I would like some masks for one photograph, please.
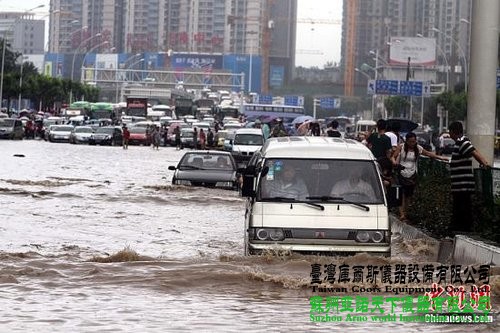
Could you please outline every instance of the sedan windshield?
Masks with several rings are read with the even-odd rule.
[[[145,134],[147,129],[146,127],[141,127],[137,126],[139,127],[133,127],[130,129],[130,133],[143,134]]]
[[[114,128],[106,127],[100,127],[94,132],[97,134],[113,134]]]
[[[366,160],[343,160],[337,159],[331,160],[289,159],[270,159],[265,161],[260,178],[260,199],[264,201],[282,201],[288,199],[292,200],[310,202],[372,204],[379,204],[384,202],[383,192],[375,162]]]
[[[91,127],[78,127],[80,128],[75,128],[74,132],[77,133],[92,133],[93,131]]]
[[[187,153],[182,159],[179,164],[179,169],[190,169],[211,170],[230,171],[234,171],[235,167],[233,163],[230,155],[216,154],[207,154]]]
[[[52,128],[51,131],[58,132],[70,132],[74,129],[73,128],[72,126],[59,126]]]

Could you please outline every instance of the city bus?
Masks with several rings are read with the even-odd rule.
[[[243,104],[243,113],[248,121],[254,121],[255,119],[270,118],[281,118],[284,123],[290,123],[297,117],[305,115],[305,111],[303,106],[294,106],[279,104]]]
[[[114,111],[115,109],[112,103],[102,102],[98,102],[96,103],[92,103],[90,107],[90,119],[114,119],[115,116]]]

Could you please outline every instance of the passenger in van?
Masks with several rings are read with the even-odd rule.
[[[331,191],[331,197],[342,197],[348,200],[352,196],[361,196],[366,197],[371,199],[375,198],[375,193],[373,187],[367,182],[361,179],[363,172],[362,168],[358,167],[351,167],[348,172],[348,178],[339,181],[335,183]]]
[[[229,163],[228,164],[228,159],[222,156],[220,156],[217,158],[217,162],[216,167],[219,169],[231,169],[231,167]]]
[[[297,176],[295,168],[289,164],[285,164],[279,171],[275,169],[271,174],[273,174],[275,178],[272,179],[266,178],[263,189],[265,197],[279,197],[290,198],[298,200],[305,200],[309,196],[307,188],[302,178]],[[269,172],[267,177],[270,175]]]

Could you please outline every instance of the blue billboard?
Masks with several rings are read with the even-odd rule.
[[[244,88],[245,91],[260,92],[261,88],[261,78],[262,60],[261,56],[257,56],[253,55],[250,60],[250,55],[225,55],[223,59],[223,69],[224,69],[234,74],[239,74],[244,73],[245,77]],[[233,85],[240,85],[240,82],[233,82]],[[250,77],[250,69],[252,74]]]
[[[283,86],[284,78],[284,66],[279,66],[271,65],[270,67],[269,80],[269,84],[271,87],[278,88]]]

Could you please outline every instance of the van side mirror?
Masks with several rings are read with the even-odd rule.
[[[387,193],[386,195],[388,207],[389,208],[402,206],[403,190],[401,185],[392,185],[387,189]]]
[[[176,169],[176,167],[171,165],[171,166],[168,167],[168,171],[169,170],[175,171]]]

